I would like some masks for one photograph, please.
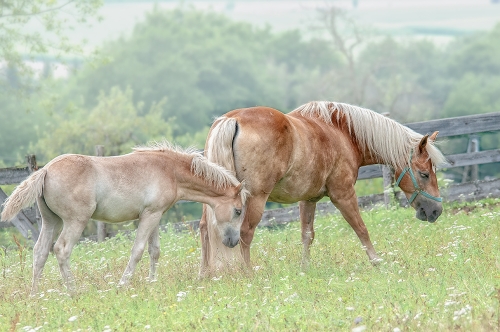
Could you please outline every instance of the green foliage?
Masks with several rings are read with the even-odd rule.
[[[30,144],[35,143],[39,137],[39,132],[44,130],[48,118],[46,114],[38,108],[34,101],[21,102],[16,96],[0,93],[0,103],[1,107],[0,114],[0,167],[12,166],[26,163],[24,157],[30,151]]]
[[[476,114],[495,112],[500,111],[500,96],[498,92],[500,88],[500,70],[498,75],[479,74],[470,72],[463,75],[456,83],[453,89],[450,93],[444,106],[443,113],[444,117],[462,116]]]
[[[118,155],[131,152],[131,147],[138,145],[143,145],[149,140],[172,140],[172,126],[161,117],[164,101],[152,104],[149,110],[145,110],[143,102],[135,105],[132,99],[132,90],[129,88],[123,91],[116,87],[111,89],[109,95],[101,93],[97,99],[97,104],[91,111],[81,108],[76,108],[69,114],[54,114],[51,126],[41,137],[36,146],[35,151],[48,161],[58,155],[65,153],[75,153],[91,155],[95,155],[95,145],[105,145],[105,155]]]
[[[334,59],[331,49],[325,41],[302,41],[301,34],[296,31],[274,35],[267,29],[259,29],[245,23],[234,22],[222,15],[212,12],[204,12],[181,8],[168,11],[156,7],[146,16],[146,20],[137,24],[130,38],[125,38],[112,42],[104,48],[103,53],[111,58],[110,62],[96,67],[87,67],[72,82],[74,88],[69,95],[81,95],[86,106],[94,105],[93,96],[102,90],[107,91],[111,86],[131,87],[134,92],[134,101],[142,101],[147,105],[167,97],[163,110],[163,119],[175,117],[178,125],[174,136],[182,136],[187,132],[194,133],[211,124],[213,118],[235,108],[259,105],[267,105],[286,110],[298,105],[295,97],[286,98],[289,90],[302,83],[298,80],[289,79],[290,74],[301,69],[329,68]],[[283,79],[290,83],[282,84]]]
[[[158,281],[151,283],[146,281],[149,265],[147,256],[140,262],[130,288],[120,288],[116,285],[127,263],[134,237],[123,235],[102,243],[84,242],[76,246],[72,256],[72,267],[76,277],[79,292],[73,297],[69,297],[62,286],[56,259],[51,254],[46,263],[38,297],[29,298],[31,271],[29,264],[21,261],[16,247],[9,248],[4,262],[5,278],[0,273],[0,326],[29,330],[41,326],[47,330],[76,330],[80,329],[105,330],[233,330],[260,330],[273,331],[296,330],[342,331],[365,325],[367,331],[392,331],[397,328],[402,331],[490,331],[496,329],[499,317],[498,274],[500,247],[497,237],[500,231],[498,220],[500,213],[499,200],[490,200],[474,203],[445,205],[445,212],[435,224],[415,220],[412,209],[375,209],[362,213],[377,250],[384,260],[378,267],[372,267],[357,237],[340,215],[318,218],[315,224],[316,236],[311,248],[311,267],[306,271],[300,271],[301,244],[299,223],[292,223],[281,229],[268,230],[258,227],[251,247],[253,272],[216,275],[213,279],[197,279],[200,245],[198,237],[191,233],[178,234],[171,231],[161,233],[161,255],[158,268]],[[28,252],[26,262],[32,258]]]
[[[97,9],[102,5],[102,0],[71,0],[62,2],[51,0],[33,0],[29,1],[19,0],[3,0],[0,4],[0,51],[0,58],[8,64],[7,75],[7,81],[0,80],[0,96],[8,91],[8,95],[13,92],[20,93],[29,92],[36,88],[39,82],[33,79],[34,72],[24,60],[31,59],[40,54],[49,54],[59,57],[68,53],[77,54],[83,54],[83,46],[72,41],[69,35],[75,25],[86,24],[89,18],[96,18]],[[7,87],[14,89],[5,89]]]

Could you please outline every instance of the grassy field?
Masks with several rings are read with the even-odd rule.
[[[281,229],[258,229],[252,248],[253,272],[219,276],[206,280],[198,280],[197,275],[200,250],[198,237],[192,233],[176,234],[169,232],[162,234],[162,254],[160,261],[158,282],[146,283],[149,260],[144,256],[129,289],[118,289],[116,285],[127,262],[132,240],[123,236],[115,238],[101,244],[86,242],[77,246],[73,252],[72,265],[78,284],[78,293],[72,297],[67,295],[62,285],[55,257],[49,256],[40,287],[41,292],[34,300],[28,297],[31,278],[31,251],[13,246],[0,257],[0,331],[78,331],[207,330],[230,330],[234,331],[271,330],[368,331],[489,331],[499,329],[500,261],[500,199],[458,205],[446,205],[445,211],[436,224],[430,224],[414,219],[412,210],[398,208],[367,211],[362,213],[376,248],[385,261],[378,267],[371,267],[356,235],[343,219],[337,215],[319,218],[316,223],[316,238],[312,248],[312,262],[309,270],[301,271],[299,265],[301,250],[299,223],[292,223]]]

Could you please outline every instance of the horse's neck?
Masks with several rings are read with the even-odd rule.
[[[361,166],[364,166],[378,164],[380,163],[380,160],[374,156],[377,154],[371,151],[367,148],[363,149],[365,150],[360,149],[361,153],[362,153],[361,156],[362,163],[361,161]]]

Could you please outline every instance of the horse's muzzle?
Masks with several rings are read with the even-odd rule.
[[[420,202],[417,202],[415,207],[416,213],[416,217],[421,220],[423,221],[427,221],[431,223],[435,222],[441,214],[442,212],[442,206],[441,204],[437,204],[433,202],[422,201],[418,201]]]
[[[223,244],[228,247],[231,248],[235,247],[239,242],[240,236],[240,231],[229,227],[224,232]]]

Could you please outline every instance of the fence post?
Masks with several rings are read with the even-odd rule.
[[[26,160],[28,168],[30,174],[38,170],[38,164],[37,166],[36,156],[33,154],[28,154],[30,155],[26,155]],[[40,212],[36,202],[35,202],[34,206],[35,216],[35,221],[38,227],[38,233],[33,236],[35,237],[36,235],[36,239],[34,238],[35,243],[36,243],[40,230],[41,232],[42,226],[42,221]]]
[[[388,209],[390,205],[391,198],[391,194],[393,191],[392,185],[393,177],[393,172],[392,168],[386,165],[382,165],[383,184],[384,188],[384,203],[386,208]]]
[[[468,182],[467,181],[470,176],[470,181],[477,181],[479,177],[478,176],[478,165],[470,165],[472,166],[468,166],[464,167],[464,169],[462,179],[462,183]],[[479,146],[479,136],[475,134],[473,134],[469,136],[468,146],[467,149],[467,153],[479,152],[480,151]]]
[[[98,242],[103,242],[107,235],[105,223],[101,222],[102,221],[98,221],[96,222],[97,232],[97,238]],[[104,156],[104,146],[102,145],[96,145],[95,148],[95,155],[98,156]]]

